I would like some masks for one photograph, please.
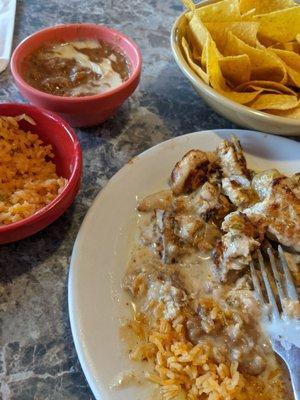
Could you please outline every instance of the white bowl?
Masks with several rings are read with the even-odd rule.
[[[265,132],[282,135],[300,136],[300,120],[284,117],[276,116],[252,109],[251,108],[237,103],[225,97],[201,80],[189,66],[185,60],[182,52],[181,43],[182,33],[185,29],[187,21],[183,12],[174,23],[171,34],[171,46],[175,60],[183,73],[189,80],[196,91],[203,99],[210,106],[219,114],[238,125],[243,127]],[[207,0],[200,3],[199,7],[212,3],[212,1]]]

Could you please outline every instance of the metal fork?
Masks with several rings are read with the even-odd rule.
[[[273,278],[275,281],[277,290],[281,305],[282,312],[280,314],[276,301],[276,296],[271,284],[261,251],[257,250],[258,263],[262,278],[266,291],[268,299],[268,303],[265,302],[259,277],[252,261],[250,267],[253,284],[258,301],[263,305],[266,329],[271,341],[273,349],[285,362],[288,368],[290,374],[295,400],[300,400],[300,320],[289,316],[287,309],[287,302],[299,302],[297,292],[291,276],[286,257],[281,246],[278,246],[278,250],[279,258],[276,259],[272,248],[268,247],[267,252],[269,257]],[[278,264],[281,264],[283,275],[279,270]]]

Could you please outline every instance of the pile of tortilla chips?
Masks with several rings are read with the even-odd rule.
[[[190,0],[182,0],[188,10],[186,14],[187,24],[182,36],[181,44],[183,53],[189,66],[201,79],[227,98],[255,109],[300,120],[300,6],[292,0],[222,0],[199,8]]]

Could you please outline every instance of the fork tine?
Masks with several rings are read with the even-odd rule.
[[[274,276],[277,289],[283,312],[284,313],[285,313],[285,309],[284,300],[286,297],[284,292],[281,278],[279,273],[277,264],[275,260],[274,254],[271,247],[268,247],[267,252],[269,256],[271,266],[272,270]]]
[[[272,319],[280,319],[279,313],[275,298],[272,290],[264,263],[261,251],[257,249],[258,258],[261,271],[264,283],[267,293],[269,301],[269,302],[271,306],[272,316],[271,314]]]
[[[264,304],[264,300],[263,295],[261,289],[260,283],[253,261],[251,261],[250,264],[250,268],[252,280],[254,288],[258,301],[262,304]]]
[[[285,255],[281,246],[279,244],[278,249],[278,250],[283,269],[285,278],[287,297],[291,300],[298,300],[298,297],[296,289],[290,272]]]

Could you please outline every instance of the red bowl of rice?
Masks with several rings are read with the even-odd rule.
[[[4,154],[8,158],[9,153],[5,147],[5,140],[8,136],[7,120],[2,120],[0,124],[0,138],[4,146],[0,147],[0,159],[4,160],[0,166],[3,170],[0,182],[0,244],[16,241],[32,235],[46,227],[63,214],[72,203],[79,190],[82,168],[82,154],[80,144],[73,130],[65,121],[55,114],[45,110],[29,105],[13,103],[0,104],[0,117],[17,117],[23,115],[18,122],[18,128],[19,141],[23,140],[22,135],[26,136],[28,130],[39,137],[28,134],[32,141],[31,152],[41,158],[39,151],[34,150],[34,146],[38,146],[38,138],[43,142],[40,146],[51,145],[51,150],[45,152],[45,168],[49,168],[51,180],[43,181],[39,175],[39,171],[34,172],[36,177],[30,179],[25,191],[23,186],[5,196],[7,187],[13,186],[14,182],[9,181],[9,174],[17,178],[22,167],[18,166],[22,160],[22,152],[18,159],[14,159],[13,167],[6,171],[6,165],[11,165],[9,159],[5,166]],[[45,204],[31,215],[27,216],[33,195],[26,201],[26,194],[34,195],[34,190],[39,185],[38,194]],[[24,156],[24,165],[33,161]],[[31,173],[35,166],[34,162],[30,165]],[[54,194],[51,186],[56,185]],[[6,141],[6,146],[12,144]],[[13,168],[19,170],[13,172]],[[21,219],[20,215],[26,216]],[[42,169],[40,173],[43,178]],[[9,130],[13,132],[13,127]],[[4,199],[9,198],[9,202]],[[50,154],[51,158],[46,153]]]

